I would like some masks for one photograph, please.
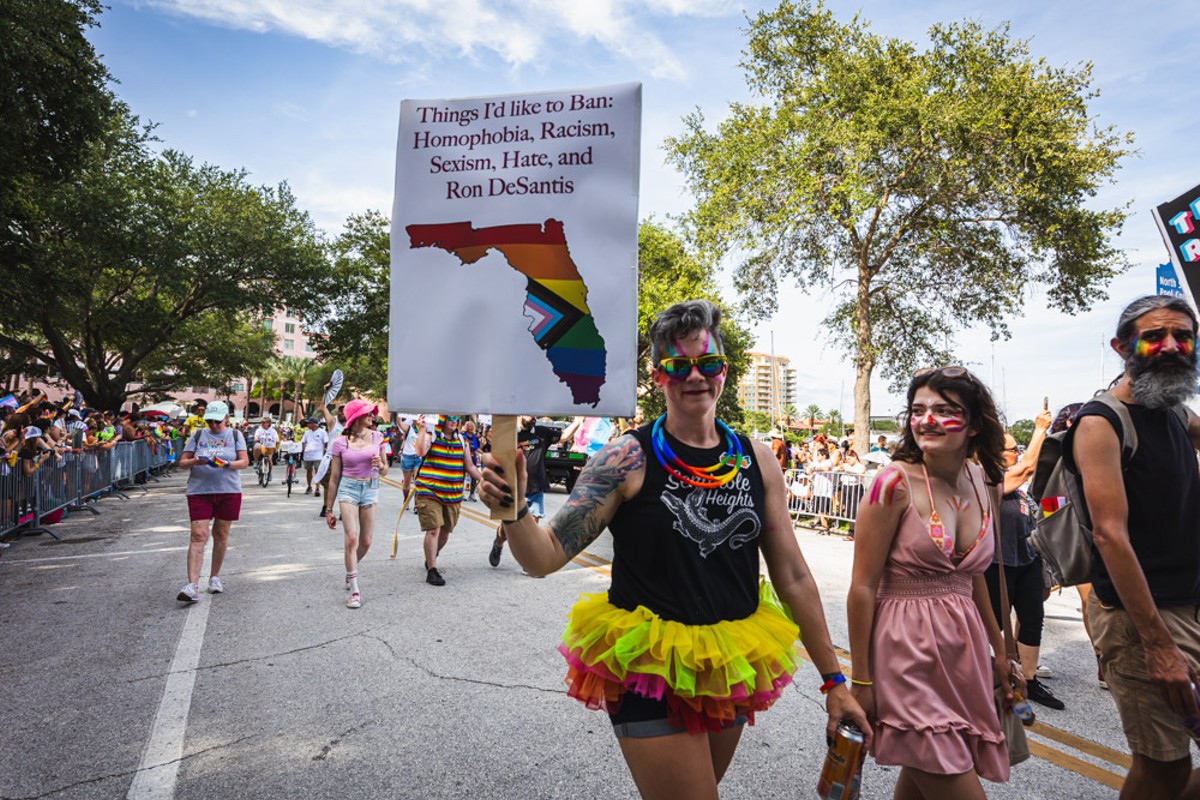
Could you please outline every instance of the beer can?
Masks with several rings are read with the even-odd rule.
[[[857,727],[847,721],[838,724],[833,743],[829,748],[819,779],[817,787],[818,797],[822,800],[856,800],[859,796],[862,768],[865,758],[865,737]]]

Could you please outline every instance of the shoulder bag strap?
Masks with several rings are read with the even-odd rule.
[[[995,487],[988,490],[989,503],[992,507],[991,525],[995,541],[998,575],[1001,617],[1000,621],[1003,633],[1006,652],[1009,659],[1019,662],[1019,653],[1016,646],[1012,630],[1011,619],[1011,611],[1007,588],[1000,538],[999,510],[995,505],[995,497],[1000,487]]]

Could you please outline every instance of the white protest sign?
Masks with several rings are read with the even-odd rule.
[[[634,83],[599,88],[453,100],[405,100],[401,105],[391,243],[391,296],[388,401],[392,408],[471,413],[633,416],[636,389],[637,221],[641,86]]]

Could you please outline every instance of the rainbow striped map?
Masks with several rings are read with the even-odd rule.
[[[569,252],[562,222],[549,218],[542,224],[519,224],[475,229],[470,222],[407,225],[410,248],[437,247],[455,255],[463,265],[474,264],[494,249],[501,253],[512,268],[527,278],[523,315],[532,320],[528,330],[549,361],[556,377],[570,389],[574,403],[596,405],[600,400],[600,388],[605,382],[607,352],[586,301],[588,290]]]

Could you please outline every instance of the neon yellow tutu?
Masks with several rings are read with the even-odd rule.
[[[791,680],[798,663],[793,648],[800,631],[780,603],[770,583],[760,581],[759,606],[748,618],[705,625],[693,625],[663,620],[642,605],[631,612],[609,604],[607,593],[583,595],[570,611],[560,650],[567,661],[569,694],[592,708],[615,712],[626,690],[650,699],[667,699],[671,721],[694,732],[719,730],[743,713],[753,723],[753,713],[771,706]]]

